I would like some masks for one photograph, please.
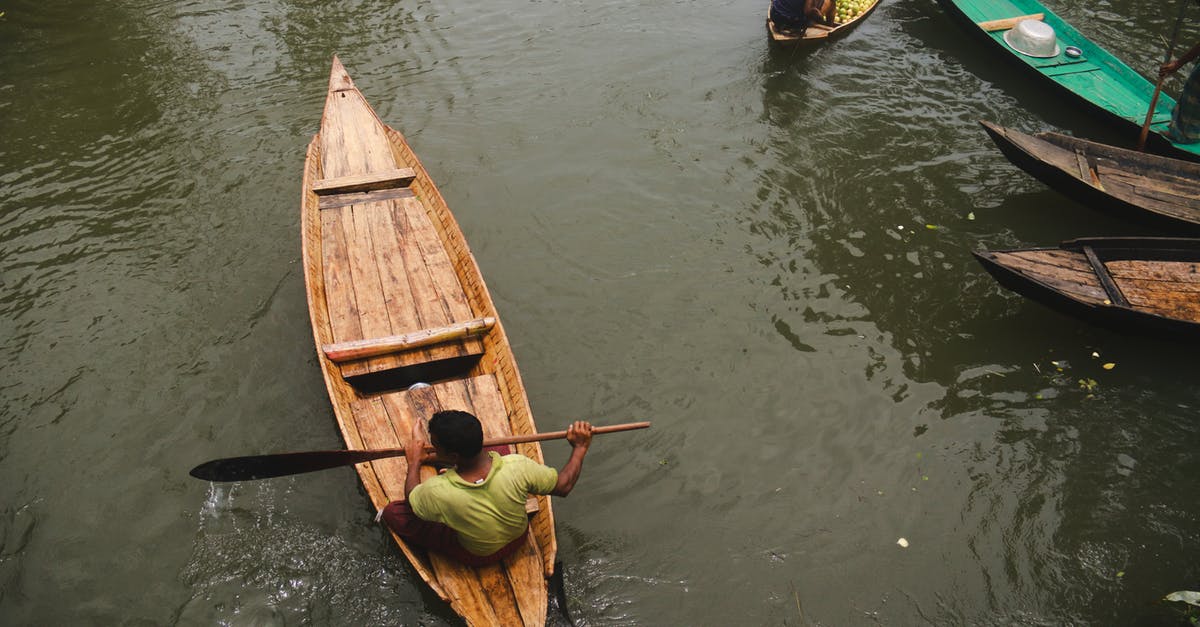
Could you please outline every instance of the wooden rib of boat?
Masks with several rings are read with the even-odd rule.
[[[1200,239],[1184,238],[1083,238],[1064,242],[1059,247],[975,252],[976,259],[1006,288],[1062,311],[1120,331],[1137,332],[1174,338],[1200,339]]]
[[[310,314],[320,365],[340,430],[348,449],[403,447],[414,423],[441,409],[462,409],[479,416],[486,437],[536,432],[526,394],[504,331],[473,255],[440,193],[400,133],[381,122],[335,56],[320,130],[308,147],[303,179],[302,210],[303,258]],[[395,539],[421,578],[470,625],[545,625],[547,610],[547,579],[553,572],[557,548],[550,499],[543,495],[529,500],[530,529],[525,546],[501,564],[473,569]],[[404,497],[406,459],[397,456],[355,466],[362,483],[376,509]],[[542,462],[539,444],[517,444],[520,453]],[[431,386],[407,389],[414,382],[429,382]]]
[[[991,48],[1000,50],[1028,75],[1037,76],[1056,93],[1072,101],[1083,103],[1088,110],[1125,128],[1130,134],[1130,144],[1139,135],[1154,95],[1155,86],[1105,49],[1089,40],[1069,24],[1035,0],[938,0],[943,7],[972,33],[982,38]],[[1023,19],[1039,19],[1054,29],[1058,42],[1058,55],[1046,58],[1038,58],[1019,53],[1006,43],[1003,35]],[[1181,158],[1200,160],[1200,144],[1173,143],[1165,136],[1175,101],[1164,92],[1159,97],[1151,123],[1149,148]],[[1069,46],[1081,52],[1076,58],[1067,54]]]
[[[981,120],[983,127],[1005,156],[1014,164],[1051,187],[1088,206],[1109,211],[1121,217],[1147,223],[1179,234],[1200,235],[1200,164],[1125,149],[1051,132],[1030,135]]]
[[[803,34],[797,34],[783,30],[777,27],[771,15],[772,8],[768,7],[767,28],[772,41],[778,44],[788,46],[812,46],[845,36],[874,10],[879,3],[879,0],[874,0],[862,13],[848,21],[831,25],[813,24],[807,27]]]

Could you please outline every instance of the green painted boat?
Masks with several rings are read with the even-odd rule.
[[[1092,42],[1036,0],[938,0],[945,10],[965,25],[967,29],[1006,53],[1006,57],[1033,73],[1042,77],[1058,92],[1086,103],[1092,111],[1125,127],[1129,132],[1129,145],[1135,144],[1153,98],[1155,85],[1103,48]],[[1023,19],[1037,19],[1054,29],[1057,40],[1057,54],[1046,57],[1035,57],[1020,53],[1008,44],[1004,35]],[[1164,93],[1159,97],[1152,120],[1149,148],[1180,158],[1200,160],[1200,144],[1172,143],[1165,135],[1176,100]]]

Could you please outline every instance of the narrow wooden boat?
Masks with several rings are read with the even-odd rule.
[[[812,46],[843,37],[869,15],[871,14],[879,3],[879,0],[873,0],[865,10],[857,16],[845,22],[836,22],[830,26],[819,24],[810,25],[802,35],[789,32],[785,32],[776,26],[771,14],[772,9],[768,5],[767,28],[771,39],[774,43],[786,46]]]
[[[440,193],[400,133],[382,123],[335,56],[320,130],[308,147],[303,179],[302,208],[303,257],[310,314],[320,364],[339,428],[349,449],[403,447],[414,421],[423,421],[439,409],[463,409],[480,417],[486,437],[536,432],[526,394],[504,331],[473,255]],[[395,539],[421,578],[470,625],[545,625],[547,610],[547,579],[553,572],[557,548],[550,499],[542,496],[529,501],[530,529],[525,547],[500,565],[474,569]],[[361,464],[355,467],[374,507],[402,498],[407,464],[402,456]],[[542,462],[538,443],[517,445],[518,452]],[[431,386],[408,389],[415,382],[429,382]]]
[[[1083,104],[1090,111],[1125,128],[1130,134],[1130,145],[1136,141],[1150,107],[1156,86],[1102,47],[1092,42],[1036,0],[937,0],[949,13],[994,49],[1000,50],[1027,76],[1036,76],[1060,97]],[[1007,43],[1003,35],[1023,19],[1038,19],[1052,27],[1057,37],[1058,54],[1045,58],[1032,57],[1018,52]],[[1151,123],[1149,148],[1184,159],[1200,160],[1200,144],[1173,143],[1165,136],[1175,101],[1164,92],[1159,97]],[[1077,49],[1078,56],[1070,55]]]
[[[1178,339],[1200,340],[1200,239],[1182,238],[1083,238],[1064,242],[1059,247],[975,252],[976,259],[1006,288],[1065,312],[1121,331],[1138,332]]]
[[[1030,135],[981,120],[983,127],[1005,156],[1014,164],[1044,183],[1083,204],[1110,212],[1121,217],[1150,224],[1178,234],[1200,235],[1200,164],[1125,149],[1051,132]]]

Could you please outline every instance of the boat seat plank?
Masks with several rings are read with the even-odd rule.
[[[1013,17],[989,20],[982,22],[977,22],[978,27],[987,32],[1002,30],[1008,30],[1014,28],[1019,22],[1030,19],[1040,21],[1044,19],[1045,13],[1035,13],[1033,14],[1021,15]]]
[[[1119,306],[1124,306],[1128,305],[1128,301],[1115,282],[1104,262],[1099,259],[1094,250],[1089,246],[1084,246],[1083,251],[1096,276],[1108,297],[1111,302]]]
[[[447,326],[365,340],[361,340],[325,345],[321,348],[328,358],[337,363],[389,354],[459,339],[470,336],[484,334],[495,325],[495,317],[485,317],[462,323],[457,323]]]
[[[416,175],[412,168],[394,168],[371,172],[324,179],[314,182],[312,186],[312,191],[319,195],[341,194],[398,188],[405,188],[410,186]]]
[[[372,202],[378,202],[395,198],[414,197],[414,192],[408,188],[377,190],[372,191],[320,196],[318,200],[318,208],[322,210]]]

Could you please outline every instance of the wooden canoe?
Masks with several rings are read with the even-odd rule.
[[[320,130],[308,147],[303,178],[302,225],[303,258],[310,315],[321,369],[342,436],[349,449],[403,447],[414,421],[423,421],[439,409],[463,409],[480,417],[486,437],[536,432],[526,394],[504,331],[473,255],[440,193],[400,133],[381,122],[335,56]],[[542,495],[529,501],[530,529],[525,547],[500,565],[472,569],[396,539],[400,549],[422,579],[470,625],[544,625],[547,613],[547,579],[553,572],[557,548],[550,499]],[[355,466],[374,508],[402,498],[407,464],[402,456]],[[539,444],[518,444],[517,451],[542,462]],[[407,389],[414,382],[429,382],[430,387]]]
[[[1006,288],[1062,311],[1120,331],[1151,334],[1176,339],[1200,340],[1200,239],[1184,238],[1083,238],[1064,242],[1059,247],[975,252],[976,259]]]
[[[1121,217],[1150,224],[1177,234],[1200,235],[1200,164],[1125,149],[1051,132],[1030,135],[981,120],[983,127],[1005,156],[1014,164],[1044,183],[1083,204],[1108,211]]]
[[[1155,85],[1100,46],[1087,39],[1073,27],[1035,0],[937,0],[951,15],[994,49],[999,50],[1026,76],[1036,76],[1055,93],[1066,100],[1083,104],[1085,109],[1124,128],[1129,134],[1131,146],[1139,135],[1154,95]],[[1037,58],[1016,52],[1002,36],[1024,18],[1041,20],[1054,29],[1058,42],[1059,54],[1048,58]],[[1173,143],[1165,136],[1175,101],[1164,92],[1158,99],[1152,119],[1149,148],[1184,159],[1200,160],[1200,144]],[[1069,46],[1082,51],[1079,57],[1071,57],[1066,53]]]
[[[772,18],[770,5],[768,7],[768,14],[766,24],[771,39],[774,43],[786,46],[812,46],[845,36],[874,10],[879,3],[879,0],[874,0],[863,12],[854,18],[842,23],[835,22],[832,26],[817,24],[810,25],[802,35],[784,32],[778,28]]]

